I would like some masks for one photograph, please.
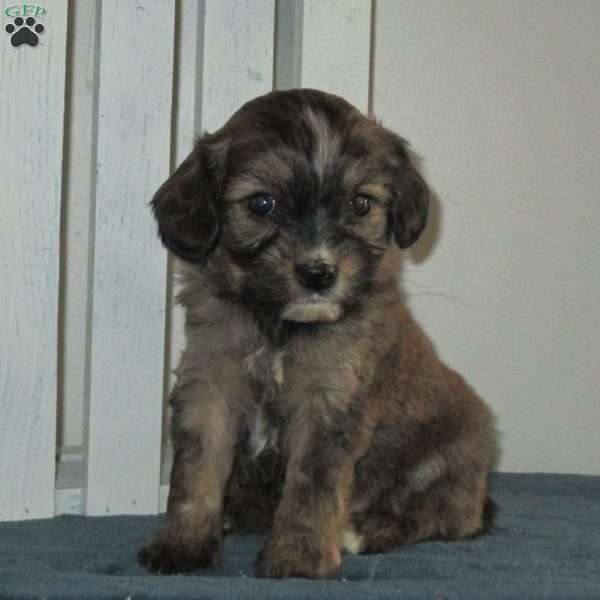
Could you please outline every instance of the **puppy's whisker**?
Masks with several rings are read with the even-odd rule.
[[[463,306],[471,309],[475,308],[475,305],[462,300],[453,295],[440,292],[429,291],[413,292],[406,292],[406,296],[409,298],[428,297],[436,298],[450,301]]]

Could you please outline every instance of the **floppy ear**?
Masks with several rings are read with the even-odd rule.
[[[203,262],[216,244],[219,232],[219,223],[215,203],[218,192],[218,182],[215,164],[208,156],[209,149],[204,137],[197,144],[193,151],[156,193],[151,204],[158,225],[159,235],[164,245],[177,256],[189,262]]]
[[[406,150],[405,142],[395,136],[395,146],[400,165],[393,183],[394,197],[392,208],[392,224],[394,237],[398,245],[402,248],[407,248],[417,240],[425,227],[427,221],[429,194],[427,186],[424,180],[413,165]]]

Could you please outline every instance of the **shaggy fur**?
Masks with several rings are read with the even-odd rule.
[[[180,362],[171,401],[174,456],[166,526],[140,551],[139,560],[155,573],[183,572],[219,563],[224,527],[239,532],[268,531],[267,540],[258,558],[256,570],[259,577],[335,577],[341,565],[341,551],[378,552],[428,538],[461,539],[481,532],[492,513],[485,482],[494,460],[495,444],[491,412],[459,375],[440,362],[431,345],[402,302],[397,285],[401,249],[415,242],[426,223],[427,187],[409,159],[403,140],[363,115],[341,98],[308,89],[269,93],[246,104],[216,133],[202,137],[189,157],[159,190],[152,202],[163,243],[183,261],[180,301],[186,310],[187,345]]]

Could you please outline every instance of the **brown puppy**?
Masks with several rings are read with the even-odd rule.
[[[461,539],[482,531],[492,511],[485,482],[494,460],[495,444],[491,412],[460,376],[439,361],[430,343],[405,308],[398,291],[399,249],[413,244],[427,222],[427,188],[410,161],[403,141],[340,98],[310,89],[269,93],[246,104],[216,133],[202,137],[189,157],[158,191],[152,203],[164,244],[184,261],[180,301],[186,309],[187,347],[181,359],[171,400],[174,455],[166,527],[140,551],[139,558],[150,570],[165,573],[188,571],[219,562],[224,524],[235,531],[268,531],[268,538],[258,558],[257,575],[264,577],[334,577],[341,566],[341,549],[377,553],[407,543],[436,538]]]

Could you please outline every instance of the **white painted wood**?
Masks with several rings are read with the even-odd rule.
[[[272,89],[273,83],[274,0],[207,0],[205,5],[204,26],[204,58],[201,87],[201,129],[212,131],[222,126],[225,122],[243,103]]]
[[[82,500],[83,496],[82,489],[78,487],[76,488],[57,488],[54,495],[55,511],[55,515],[69,514],[78,515],[85,514],[82,508],[83,504]],[[159,490],[159,513],[166,513],[169,490],[168,484],[161,484]]]
[[[176,35],[176,55],[174,101],[174,111],[175,115],[173,137],[173,151],[174,167],[180,164],[191,151],[196,135],[196,95],[197,81],[201,79],[204,18],[203,4],[193,0],[180,0],[177,12]]]
[[[55,514],[84,514],[83,494],[85,483],[85,465],[80,447],[65,447],[58,452],[58,457],[56,479],[55,504]]]
[[[148,513],[157,512],[159,499],[160,443],[164,357],[164,332],[166,289],[166,254],[158,242],[148,202],[169,171],[174,17],[174,2],[104,0],[101,5],[97,113],[97,169],[95,191],[95,228],[89,361],[86,514]]]
[[[55,515],[69,514],[78,515],[84,514],[82,507],[82,492],[81,488],[67,488],[63,489],[57,489],[55,493],[55,506],[56,508]],[[169,490],[169,486],[164,484],[159,487],[159,513],[166,513]]]
[[[95,74],[95,51],[97,2],[72,2],[69,6],[69,18],[66,95],[64,177],[61,262],[62,279],[60,337],[62,342],[59,347],[59,393],[58,446],[81,446],[83,442],[83,411],[85,391],[85,358],[87,327],[88,260],[91,184],[92,180],[93,116]]]
[[[297,87],[315,88],[341,95],[365,113],[369,108],[369,90],[371,19],[371,0],[279,0],[277,59],[277,88],[282,89]]]
[[[56,488],[54,496],[55,514],[84,514],[84,500],[85,464],[79,447],[67,447],[60,452],[57,465]],[[169,490],[169,484],[160,484],[159,493],[159,512],[165,512]],[[163,459],[163,471],[167,472],[172,461],[171,452],[167,451]]]
[[[79,515],[84,514],[82,507],[82,488],[71,488],[61,489],[57,488],[54,495],[55,516],[66,514],[72,514]]]
[[[245,102],[272,89],[273,77],[274,0],[209,0],[203,3],[185,0],[179,5],[178,24],[175,105],[174,166],[180,164],[192,149],[194,138],[204,130],[216,130]],[[183,311],[175,305],[176,281],[172,281],[170,290],[171,308],[167,366],[169,390],[173,382],[170,370],[176,366],[185,344]],[[162,477],[168,478],[169,461],[166,459]]]
[[[59,233],[67,12],[67,3],[49,0],[45,4],[48,13],[36,19],[46,27],[37,48],[24,45],[14,49],[4,31],[0,46],[0,146],[2,153],[0,164],[0,202],[2,217],[0,225],[0,423],[0,520],[46,517],[54,513],[54,467],[57,372],[56,356],[59,272]]]

